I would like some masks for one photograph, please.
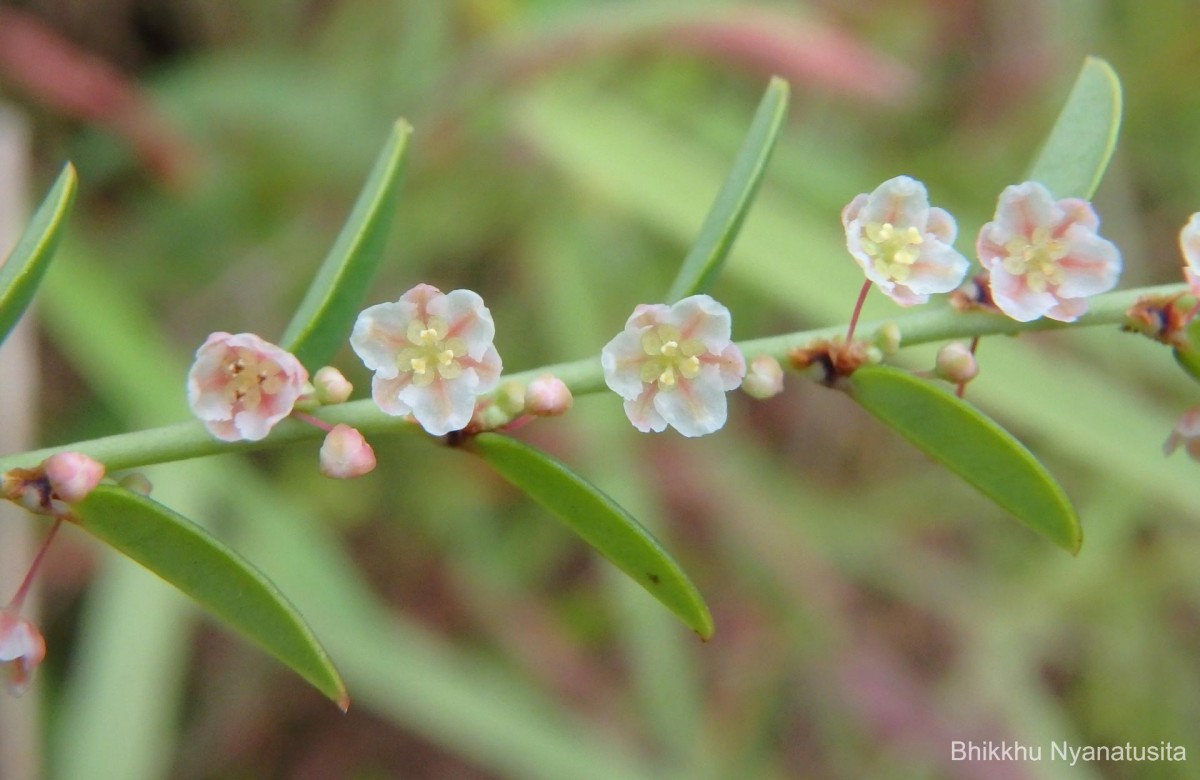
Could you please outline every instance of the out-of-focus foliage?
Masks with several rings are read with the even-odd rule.
[[[950,740],[1188,745],[1188,764],[1090,765],[1070,777],[1186,777],[1200,754],[1200,536],[1196,464],[1159,451],[1175,416],[1200,396],[1161,346],[1112,331],[984,339],[969,397],[1019,435],[1064,484],[1083,521],[1086,544],[1074,560],[1023,529],[838,394],[796,379],[766,403],[733,397],[728,427],[700,441],[634,434],[611,393],[579,397],[570,415],[529,425],[520,434],[565,460],[648,523],[694,579],[712,609],[717,633],[703,645],[563,529],[471,459],[408,436],[375,442],[379,471],[351,484],[318,477],[315,447],[170,465],[154,469],[155,498],[206,524],[278,582],[329,648],[353,698],[347,717],[257,651],[197,621],[185,605],[82,540],[54,549],[47,581],[49,764],[54,777],[91,777],[100,765],[125,778],[294,777],[981,777],[992,767],[949,763]],[[281,333],[338,230],[392,122],[402,116],[414,126],[405,191],[370,300],[390,300],[419,281],[480,291],[497,320],[497,345],[510,371],[597,354],[636,304],[666,290],[730,166],[770,74],[792,83],[791,113],[743,233],[712,293],[733,311],[737,339],[846,321],[862,278],[842,245],[839,210],[853,196],[900,172],[918,177],[959,219],[963,253],[1002,189],[1028,170],[1086,54],[1108,58],[1125,83],[1125,122],[1114,162],[1096,196],[1105,231],[1125,251],[1125,286],[1178,280],[1177,230],[1200,203],[1200,75],[1193,63],[1200,9],[1191,3],[866,0],[858,3],[506,2],[499,0],[214,4],[15,2],[135,78],[180,144],[170,188],[144,166],[120,127],[72,120],[0,73],[0,89],[39,118],[42,192],[67,156],[79,167],[81,190],[67,241],[38,299],[44,328],[45,442],[51,443],[182,419],[186,358],[211,330]],[[1014,776],[1057,777],[1069,768],[1048,762],[1005,766]],[[361,389],[369,379],[346,348],[335,359]],[[896,313],[884,296],[872,296],[866,317]],[[902,353],[911,366],[933,365],[930,349]]]

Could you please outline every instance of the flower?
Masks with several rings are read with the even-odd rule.
[[[942,208],[930,207],[924,184],[907,176],[898,176],[883,183],[870,194],[859,194],[843,209],[842,216],[848,250],[870,280],[897,303],[904,306],[928,302],[929,294],[950,292],[960,285],[969,267],[968,261],[952,247],[958,229],[953,217]]]
[[[307,371],[292,354],[250,333],[234,334],[217,332],[210,335],[196,353],[196,358],[188,374],[188,400],[193,413],[203,421],[213,436],[224,441],[257,441],[266,437],[273,426],[290,414],[308,379]]]
[[[436,287],[420,284],[403,294],[397,302],[379,304],[362,311],[356,322],[350,340],[352,348],[374,373],[372,396],[383,412],[396,416],[411,414],[427,432],[436,436],[463,429],[471,421],[477,397],[496,388],[503,364],[493,344],[495,329],[491,314],[478,294],[469,290],[455,290],[443,295]]]
[[[1200,212],[1191,215],[1188,222],[1180,232],[1179,240],[1180,248],[1186,263],[1184,270],[1184,275],[1193,296],[1200,298]]]
[[[1177,422],[1172,432],[1164,444],[1164,454],[1170,455],[1182,445],[1190,457],[1194,460],[1200,461],[1200,407],[1194,407],[1182,415]]]
[[[40,632],[33,623],[23,618],[14,609],[4,608],[0,610],[0,665],[9,665],[7,687],[13,695],[19,696],[27,689],[32,679],[33,672],[45,657],[45,642]]]
[[[372,449],[358,430],[345,424],[337,424],[329,431],[320,449],[320,472],[326,476],[339,479],[349,479],[364,475],[374,470],[377,460]]]
[[[779,394],[783,391],[784,383],[783,369],[778,360],[769,355],[759,355],[751,360],[742,387],[743,392],[756,399],[766,399]]]
[[[731,319],[728,309],[707,295],[694,295],[672,304],[639,305],[629,318],[624,329],[602,349],[601,359],[606,385],[625,400],[625,413],[638,430],[660,432],[670,425],[685,436],[694,437],[714,432],[724,425],[727,414],[725,393],[738,387],[745,373],[745,360],[731,340]]]
[[[994,220],[983,226],[978,237],[977,250],[981,263],[989,271],[992,301],[1009,317],[1024,322],[1044,316],[1066,322],[1074,321],[1087,310],[1086,298],[1113,289],[1118,279],[1122,265],[1120,252],[1115,245],[1097,234],[1099,220],[1091,205],[1082,199],[1070,198],[1055,201],[1049,190],[1039,183],[1031,181],[1006,187],[1000,196]]]

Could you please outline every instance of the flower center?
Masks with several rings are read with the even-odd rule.
[[[260,405],[263,395],[270,395],[278,393],[286,383],[286,377],[283,370],[277,362],[268,358],[262,358],[252,350],[244,348],[235,349],[235,355],[223,368],[227,381],[224,389],[225,397],[231,402],[240,402],[243,409],[253,411]]]
[[[871,257],[875,269],[880,273],[897,282],[903,282],[909,278],[912,266],[920,256],[920,247],[924,239],[917,227],[899,228],[887,222],[882,223],[872,222],[864,227],[862,242],[863,250]]]
[[[1064,274],[1059,262],[1068,253],[1065,242],[1051,238],[1047,228],[1040,227],[1035,229],[1030,239],[1015,238],[1007,243],[1005,247],[1007,254],[1002,261],[1004,270],[1014,276],[1024,276],[1027,287],[1033,291],[1039,293],[1046,291],[1048,287],[1060,285],[1064,279]]]
[[[668,325],[660,325],[647,331],[642,338],[642,347],[646,357],[641,367],[641,378],[644,383],[657,383],[659,391],[671,390],[675,388],[680,378],[687,379],[695,378],[700,372],[701,364],[699,356],[705,352],[704,344],[696,339],[682,339],[678,329]]]
[[[467,352],[465,340],[457,337],[447,337],[448,325],[438,317],[431,317],[426,321],[413,320],[408,326],[406,336],[411,345],[398,352],[398,368],[403,373],[412,373],[412,384],[420,387],[429,385],[439,376],[444,379],[454,379],[461,375],[463,369],[460,360]]]

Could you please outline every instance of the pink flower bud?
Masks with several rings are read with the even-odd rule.
[[[777,360],[769,355],[759,355],[750,362],[747,373],[743,381],[741,389],[748,395],[757,399],[765,399],[777,395],[783,391],[783,369]]]
[[[51,456],[42,465],[52,490],[57,497],[68,503],[79,503],[97,486],[104,475],[105,469],[101,463],[79,452],[62,452]]]
[[[525,390],[525,411],[529,414],[539,416],[556,416],[564,414],[573,406],[573,397],[570,390],[561,379],[549,374],[544,374],[531,381]]]
[[[376,465],[375,453],[358,430],[345,424],[338,424],[328,433],[320,450],[320,470],[323,475],[339,479],[349,479],[358,477],[373,471]]]
[[[963,384],[972,380],[978,373],[978,364],[968,345],[961,342],[952,342],[943,346],[936,355],[935,373],[941,378],[956,384]]]
[[[323,404],[340,404],[348,400],[353,390],[353,386],[338,369],[331,366],[325,366],[318,370],[312,378],[317,400]]]
[[[7,673],[7,688],[13,695],[20,696],[28,687],[32,679],[33,672],[45,657],[45,642],[39,630],[30,622],[11,609],[0,609],[0,666],[9,666]]]

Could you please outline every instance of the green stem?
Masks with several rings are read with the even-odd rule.
[[[79,451],[99,460],[111,471],[223,453],[254,450],[324,437],[324,430],[290,418],[277,425],[266,439],[256,442],[224,442],[213,439],[201,422],[187,422],[0,457],[0,473],[16,467],[30,468],[58,451]],[[891,322],[900,330],[902,347],[951,339],[1122,323],[1126,311],[1141,297],[1176,294],[1186,289],[1181,283],[1108,293],[1090,300],[1090,311],[1072,324],[1043,319],[1022,323],[997,313],[982,311],[960,312],[947,306],[901,314],[895,318],[859,324],[856,331],[862,340],[872,341],[883,326]],[[321,408],[312,415],[331,426],[343,422],[366,434],[402,432],[416,434],[422,429],[405,419],[387,416],[369,399]],[[598,356],[507,375],[504,381],[526,383],[543,374],[557,375],[577,396],[606,389]],[[836,326],[738,342],[738,346],[748,358],[766,354],[785,362],[791,350],[842,336],[846,326]]]

